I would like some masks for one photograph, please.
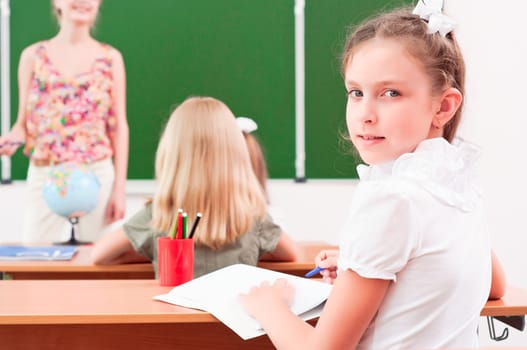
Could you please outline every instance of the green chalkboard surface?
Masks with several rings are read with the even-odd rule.
[[[127,114],[130,127],[130,156],[128,178],[133,179],[148,179],[154,176],[154,155],[158,139],[164,123],[175,106],[190,95],[208,95],[221,99],[238,115],[250,116],[260,125],[257,134],[265,150],[271,178],[294,178],[295,174],[294,0],[152,0],[148,1],[108,0],[103,3],[94,35],[98,40],[109,43],[121,51],[125,60],[127,76]],[[355,23],[383,8],[397,6],[412,1],[307,0],[305,9],[306,87],[306,178],[345,178],[356,177],[355,167],[357,161],[338,135],[345,127],[345,92],[340,74],[339,57],[348,25]],[[11,0],[11,97],[12,122],[16,119],[18,100],[16,76],[19,57],[22,49],[33,42],[52,37],[57,29],[50,7],[50,1],[40,0]],[[12,159],[12,179],[25,179],[28,161],[19,151]]]

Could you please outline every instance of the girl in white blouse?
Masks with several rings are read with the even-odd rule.
[[[478,340],[477,330],[481,310],[489,296],[503,295],[504,278],[501,269],[495,268],[497,278],[492,278],[492,253],[484,215],[481,195],[474,178],[474,165],[478,152],[475,146],[454,137],[461,117],[465,69],[462,55],[452,31],[453,21],[441,13],[442,2],[420,2],[414,10],[400,9],[372,18],[354,30],[345,47],[342,63],[346,89],[348,93],[346,116],[349,138],[366,164],[358,167],[360,183],[354,194],[348,221],[343,229],[340,253],[325,250],[317,258],[317,265],[325,269],[321,275],[335,285],[315,328],[289,312],[295,291],[282,280],[257,286],[241,297],[243,306],[263,327],[276,347],[280,349],[418,349],[476,347]]]

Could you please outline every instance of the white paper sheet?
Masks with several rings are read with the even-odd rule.
[[[203,310],[209,312],[230,328],[244,340],[256,337],[265,333],[258,323],[244,311],[239,300],[239,295],[248,291],[253,286],[259,285],[262,281],[273,281],[279,278],[284,278],[295,287],[295,296],[291,311],[306,320],[320,316],[322,305],[328,297],[331,290],[331,285],[308,279],[244,264],[236,264],[218,270],[176,287],[167,294],[154,296],[154,299],[181,306]]]

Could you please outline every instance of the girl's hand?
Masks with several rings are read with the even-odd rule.
[[[288,283],[286,279],[278,279],[272,284],[268,281],[262,282],[260,286],[252,287],[248,293],[240,295],[240,300],[244,308],[250,315],[256,319],[260,319],[264,315],[269,313],[274,314],[274,310],[278,308],[289,308],[292,303],[293,303],[295,290],[293,286]]]
[[[338,250],[322,250],[315,258],[315,265],[324,268],[320,273],[322,275],[324,282],[331,284],[333,283],[337,276],[337,263],[339,252]]]
[[[12,156],[16,151],[25,141],[26,137],[26,133],[23,127],[22,127],[17,124],[15,124],[9,133],[3,136],[0,136],[0,155]]]
[[[106,213],[106,223],[109,224],[124,218],[125,212],[125,193],[122,191],[117,191],[114,189],[111,195],[107,204]]]

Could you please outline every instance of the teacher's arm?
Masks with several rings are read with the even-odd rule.
[[[36,48],[35,43],[23,50],[19,60],[18,73],[18,87],[19,93],[17,119],[15,123],[9,132],[3,136],[0,135],[0,155],[5,155],[10,156],[14,154],[20,145],[26,141],[26,107],[33,71],[34,59]]]

